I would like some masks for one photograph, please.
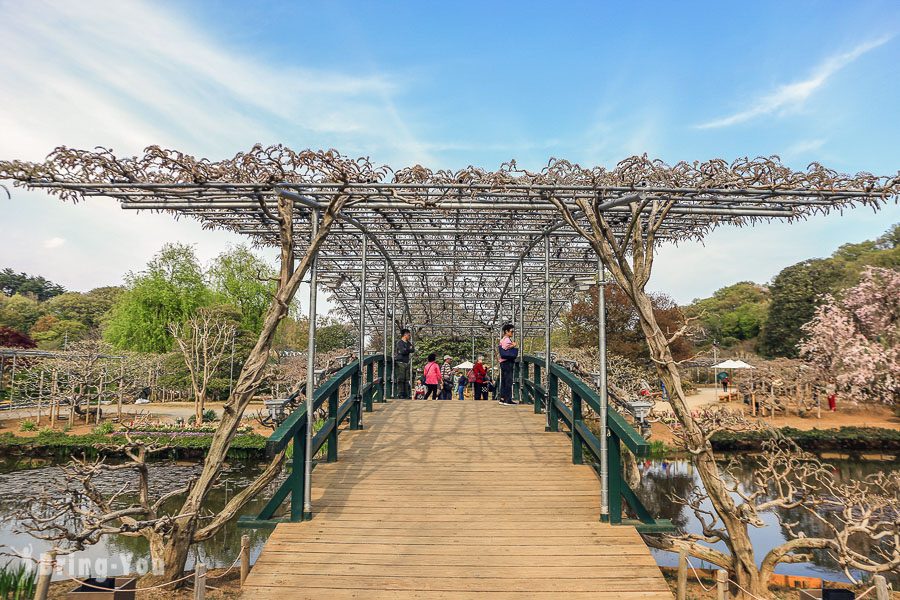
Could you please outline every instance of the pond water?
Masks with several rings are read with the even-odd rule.
[[[57,489],[63,478],[57,462],[47,459],[13,460],[0,460],[0,553],[14,557],[19,556],[37,557],[51,547],[51,543],[19,531],[21,521],[27,508],[23,499],[42,489]],[[148,544],[143,537],[104,536],[99,543],[60,559],[66,572],[80,575],[106,568],[106,574],[112,576],[142,570],[137,561],[149,558]],[[241,535],[250,535],[252,562],[259,555],[270,531],[263,529],[238,529],[234,520],[223,528],[213,537],[195,546],[188,559],[189,568],[199,559],[209,567],[227,567],[234,563],[239,554]],[[250,462],[230,462],[223,471],[218,484],[209,495],[207,505],[211,513],[218,511],[236,493],[252,481],[262,471],[262,465]],[[200,471],[201,464],[186,462],[159,462],[150,466],[150,486],[154,495],[183,486],[188,479]],[[115,476],[98,479],[98,487],[108,493],[118,490],[125,482],[133,481],[133,477],[118,472]],[[258,513],[276,486],[277,482],[261,496],[249,503],[241,514]],[[64,578],[61,574],[53,579]]]
[[[702,533],[700,523],[691,509],[668,500],[674,494],[686,498],[694,486],[702,487],[699,477],[688,460],[651,460],[638,465],[642,475],[642,489],[637,493],[653,515],[670,520],[682,530],[692,533]],[[868,456],[864,458],[823,458],[826,462],[834,467],[834,474],[840,481],[859,480],[878,471],[892,471],[900,469],[900,463],[895,456]],[[812,563],[780,564],[776,567],[776,573],[822,578],[829,581],[849,581],[834,559],[826,551],[814,551]],[[766,526],[749,530],[757,561],[761,561],[768,551],[784,542],[787,538],[775,511],[770,511],[759,514]],[[823,527],[818,521],[794,510],[790,515],[790,520],[799,522],[797,529],[804,532],[808,538],[823,535]],[[738,475],[742,482],[752,481],[753,469],[753,457],[740,457]],[[660,566],[677,566],[678,554],[652,549],[657,562]],[[712,565],[692,558],[693,565],[698,568],[717,568]],[[724,549],[724,543],[714,546]],[[712,509],[707,502],[703,508]]]
[[[26,506],[24,499],[40,489],[53,489],[63,480],[58,464],[48,459],[0,460],[0,553],[11,556],[21,555],[35,557],[50,548],[50,543],[18,531]],[[669,501],[671,494],[686,495],[694,485],[700,485],[699,478],[687,460],[655,460],[642,463],[642,489],[637,492],[653,515],[669,519],[686,531],[699,532],[699,524],[692,511]],[[106,575],[119,575],[134,571],[138,560],[149,557],[147,544],[142,537],[106,536],[97,544],[67,557],[63,567],[70,573],[87,574],[88,569],[95,573],[102,562]],[[269,530],[239,529],[233,521],[212,538],[196,546],[189,557],[188,568],[198,559],[212,567],[229,567],[239,554],[241,535],[248,534],[251,541],[251,561],[255,561],[269,534]],[[230,462],[223,472],[218,485],[209,495],[208,506],[211,513],[216,512],[237,492],[255,478],[262,469],[262,465],[250,462]],[[155,494],[179,487],[200,469],[200,464],[185,462],[160,462],[150,466],[151,488]],[[900,462],[894,457],[873,457],[877,459],[848,459],[828,460],[842,480],[859,479],[876,471],[900,469]],[[812,563],[782,564],[775,569],[778,573],[818,577],[833,581],[847,580],[833,559],[823,552],[817,552]],[[758,559],[786,539],[775,512],[761,514],[766,524],[763,528],[750,530]],[[242,514],[257,514],[279,482],[274,482],[266,492],[246,506]],[[118,490],[131,477],[117,474],[99,481],[99,486],[109,491]],[[669,567],[677,565],[677,554],[653,550],[658,564]],[[817,535],[818,524],[808,518],[801,520],[800,528],[810,536]],[[752,474],[752,460],[743,458],[740,478],[747,482]],[[696,567],[711,568],[709,564],[694,560]]]

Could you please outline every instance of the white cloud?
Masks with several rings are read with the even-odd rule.
[[[894,36],[885,36],[859,44],[849,51],[829,57],[815,69],[809,78],[780,86],[772,92],[760,97],[753,105],[746,109],[728,116],[717,119],[695,126],[700,129],[727,127],[751,120],[757,117],[795,108],[801,105],[818,90],[836,73],[868,52],[887,43]]]
[[[0,1],[0,159],[40,160],[57,145],[85,148],[108,146],[120,154],[136,153],[152,143],[214,158],[227,157],[256,143],[280,143],[301,147],[343,147],[366,153],[379,150],[383,161],[416,161],[430,158],[416,140],[414,128],[394,103],[393,96],[404,91],[401,80],[380,72],[353,73],[316,69],[289,56],[285,64],[255,56],[254,52],[214,36],[176,12],[154,2],[103,0],[78,2],[31,0],[27,2]],[[120,211],[116,201],[95,197],[73,208],[44,193],[11,188],[13,199],[4,203],[0,239],[11,240],[1,264],[48,277],[74,290],[117,283],[128,269],[139,269],[165,241],[197,242],[198,255],[206,261],[231,244],[248,240],[228,232],[203,230],[198,223],[165,215]],[[48,253],[57,238],[65,241],[66,252]]]
[[[54,249],[59,247],[65,244],[66,239],[59,237],[53,237],[44,241],[43,244],[44,248],[49,249]]]
[[[827,140],[823,139],[810,139],[806,140],[799,140],[786,148],[784,155],[789,157],[805,155],[819,150],[824,146]]]
[[[222,44],[179,16],[153,3],[100,1],[74,3],[33,1],[3,4],[4,19],[0,26],[0,74],[4,83],[0,88],[0,127],[4,132],[0,148],[5,156],[40,158],[56,144],[81,145],[114,144],[119,151],[134,152],[149,144],[186,146],[192,152],[225,156],[256,142],[288,141],[284,137],[296,134],[323,144],[333,135],[350,135],[381,142],[396,139],[393,133],[398,127],[405,132],[399,143],[414,144],[414,138],[390,99],[399,84],[383,74],[348,74],[273,63],[255,58],[248,52]]]

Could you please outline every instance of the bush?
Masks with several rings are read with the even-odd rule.
[[[93,430],[93,433],[101,435],[108,435],[114,432],[114,426],[112,422],[103,422],[95,427]]]
[[[202,422],[205,423],[209,422],[210,423],[217,422],[219,419],[216,413],[213,409],[206,409],[203,413],[202,417]],[[195,424],[196,420],[195,416],[191,416],[188,420],[188,424],[191,425]]]
[[[33,421],[26,419],[21,422],[20,427],[20,431],[25,432],[31,432],[37,430],[37,424]]]

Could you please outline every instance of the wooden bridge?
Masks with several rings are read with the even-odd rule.
[[[545,430],[546,418],[527,404],[509,408],[490,401],[408,401],[372,402],[380,392],[369,368],[369,383],[356,382],[353,386],[366,413],[364,429],[355,429],[353,397],[339,405],[333,389],[322,385],[321,403],[329,399],[335,411],[316,439],[337,439],[337,430],[329,427],[349,417],[352,426],[340,431],[340,461],[334,446],[328,453],[334,461],[318,463],[312,475],[314,515],[309,521],[276,522],[269,512],[286,500],[287,491],[277,495],[254,524],[276,526],[245,584],[243,597],[255,600],[270,598],[517,598],[672,599],[669,589],[635,526],[611,514],[618,524],[600,521],[599,480],[589,464],[573,464],[572,439],[582,445],[581,436]],[[296,429],[306,421],[301,419],[272,436],[275,448],[287,433],[296,439]],[[566,427],[572,416],[571,407],[560,401],[556,415]],[[526,401],[544,389],[529,381],[520,388]],[[639,527],[662,529],[669,525],[650,520]],[[548,386],[558,391],[558,380]]]

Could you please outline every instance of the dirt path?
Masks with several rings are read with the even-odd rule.
[[[190,402],[169,402],[138,405],[131,404],[123,405],[123,416],[126,420],[138,415],[149,415],[152,421],[164,423],[173,423],[180,418],[186,422],[194,413],[194,405]],[[9,432],[22,437],[36,436],[39,429],[49,426],[49,416],[45,408],[40,422],[34,431],[21,431],[22,423],[26,421],[36,422],[37,409],[17,409],[9,411],[0,411],[0,433]],[[253,417],[264,407],[261,403],[251,403],[245,413],[245,424],[252,426],[255,432],[265,435],[271,434],[272,430],[260,425]],[[84,423],[84,417],[76,415],[76,419],[68,431],[72,435],[90,434],[97,425],[92,417],[89,423]],[[117,410],[116,404],[102,405],[103,415],[103,422],[114,420]],[[221,415],[224,402],[210,402],[205,406]],[[56,428],[60,430],[68,425],[68,420],[60,420]],[[64,414],[69,414],[64,410]]]
[[[805,416],[799,416],[792,409],[788,415],[781,414],[771,417],[763,417],[764,421],[775,428],[792,427],[800,430],[823,429],[835,429],[848,426],[900,429],[900,419],[891,408],[883,406],[842,406],[839,402],[835,413],[823,408],[821,417],[817,417],[816,411],[812,411]],[[749,407],[740,402],[720,403],[718,399],[718,389],[711,387],[698,388],[697,392],[687,398],[688,408],[693,411],[704,406],[721,406],[735,412],[747,412]],[[673,438],[668,428],[660,423],[654,423],[652,427],[652,439],[671,442]],[[658,414],[672,411],[669,403],[660,401],[655,405],[654,412]]]

